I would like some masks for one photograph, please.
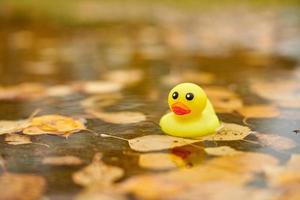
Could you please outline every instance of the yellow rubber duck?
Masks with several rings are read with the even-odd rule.
[[[173,136],[182,137],[187,137],[191,138],[203,136],[215,133],[221,125],[211,103],[208,99],[205,93],[202,88],[195,84],[191,83],[181,83],[173,88],[170,92],[168,96],[168,102],[171,112],[165,115],[161,118],[160,123],[161,128],[165,133]]]

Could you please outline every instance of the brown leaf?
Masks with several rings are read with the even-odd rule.
[[[48,134],[65,136],[66,137],[76,132],[83,130],[87,129],[86,128],[83,122],[85,120],[81,119],[75,119],[75,118],[58,115],[43,115],[45,116],[34,117],[31,121],[29,126],[23,130],[23,133],[27,135],[37,135]]]
[[[116,124],[125,124],[136,123],[147,120],[146,119],[146,117],[143,113],[139,112],[130,112],[126,111],[122,112],[105,112],[88,109],[87,112],[88,113],[106,122]]]
[[[289,139],[289,138],[274,134],[267,134],[255,132],[254,134],[263,145],[271,147],[277,150],[287,150],[296,147],[296,143],[291,139]]]
[[[106,187],[110,186],[113,182],[117,180],[123,176],[124,172],[121,168],[107,165],[101,161],[102,154],[98,153],[94,156],[92,163],[79,171],[73,174],[73,181],[77,184],[87,187],[95,184],[101,186]]]
[[[44,178],[40,176],[33,175],[27,174],[19,174],[5,173],[0,176],[0,200],[36,200],[41,199],[42,196],[45,190],[46,182]]]
[[[242,126],[237,124],[231,123],[222,123],[223,126],[216,134],[203,137],[203,140],[210,141],[228,141],[241,140],[248,136],[248,135],[252,133],[250,128],[246,126]]]
[[[7,144],[16,145],[28,144],[32,143],[32,142],[29,136],[17,134],[7,134],[4,139]]]
[[[81,159],[75,156],[54,156],[52,157],[47,157],[43,158],[42,163],[46,165],[65,166],[64,165],[70,166],[71,165],[80,165],[84,162]]]
[[[245,106],[237,110],[241,115],[247,118],[272,118],[277,117],[280,115],[280,111],[277,108],[277,107],[270,105],[253,105],[249,106]]]

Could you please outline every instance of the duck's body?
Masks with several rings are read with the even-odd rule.
[[[207,98],[203,90],[198,86],[194,84],[190,83],[184,83],[180,84],[171,90],[169,97],[169,103],[170,107],[173,112],[171,112],[163,116],[160,121],[160,125],[163,131],[168,134],[173,136],[182,137],[188,137],[192,138],[197,137],[208,135],[216,132],[216,130],[220,127],[220,123],[211,103]],[[191,96],[192,94],[193,98],[187,98]],[[174,96],[178,96],[175,99]]]

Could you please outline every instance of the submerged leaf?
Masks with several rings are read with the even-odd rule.
[[[75,165],[80,165],[84,162],[81,159],[75,156],[55,156],[53,157],[47,157],[43,158],[42,163],[46,165],[48,165],[63,166],[68,165],[66,166]]]
[[[208,147],[204,149],[207,154],[217,156],[232,155],[240,152],[231,147],[227,146],[220,146],[218,147]]]
[[[116,124],[125,124],[136,123],[147,120],[146,119],[146,117],[143,113],[139,112],[130,112],[126,111],[122,112],[109,112],[95,111],[90,109],[86,112],[106,122]]]
[[[101,186],[106,187],[110,185],[115,181],[122,177],[124,173],[124,172],[121,168],[107,165],[101,161],[102,155],[98,152],[94,157],[92,163],[85,167],[79,171],[73,174],[73,181],[77,184],[87,187],[96,184]]]
[[[254,133],[254,134],[263,145],[271,147],[277,150],[287,150],[293,148],[297,146],[295,142],[291,139],[286,137],[274,134],[256,133]]]
[[[182,158],[173,154],[169,153],[149,153],[145,154],[141,154],[139,157],[139,166],[143,168],[158,170],[169,169],[177,168],[186,166],[185,165],[185,163]]]
[[[4,140],[5,140],[5,142],[9,144],[14,145],[28,144],[32,143],[31,139],[29,139],[31,138],[25,135],[15,134],[7,134]]]
[[[0,199],[3,200],[36,200],[41,199],[42,196],[45,190],[46,182],[44,178],[40,176],[33,175],[27,174],[21,174],[3,173],[0,177]]]

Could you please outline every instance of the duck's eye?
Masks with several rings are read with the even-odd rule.
[[[188,100],[192,100],[194,97],[195,96],[191,93],[187,93],[186,96],[187,101]]]
[[[179,95],[178,92],[174,92],[172,95],[173,100],[174,99],[177,99]]]

